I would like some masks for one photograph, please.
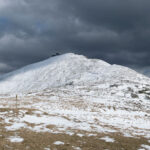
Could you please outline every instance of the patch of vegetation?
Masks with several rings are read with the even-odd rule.
[[[5,149],[5,150],[9,149],[20,150],[42,150],[46,148],[52,149],[63,150],[74,150],[74,147],[78,147],[82,149],[83,150],[102,150],[106,149],[113,150],[119,150],[123,149],[128,150],[133,150],[138,149],[140,148],[142,144],[149,145],[147,139],[141,137],[137,138],[131,137],[124,137],[122,134],[118,133],[112,133],[108,134],[100,133],[89,133],[81,131],[75,131],[75,134],[71,135],[66,134],[64,133],[60,133],[56,134],[47,132],[42,133],[24,129],[18,130],[17,133],[18,136],[24,139],[24,141],[19,143],[13,143],[8,140],[8,137],[16,135],[16,131],[10,132],[3,129],[1,133],[0,142],[0,149]],[[112,142],[107,142],[101,139],[101,138],[107,136],[114,139],[116,141]],[[64,143],[64,145],[57,145],[53,144],[57,141],[60,141]],[[77,134],[79,133],[83,133],[84,137],[79,137]],[[90,134],[94,134],[97,136],[87,136]]]
[[[146,88],[143,89],[137,92],[140,94],[146,94],[150,95],[150,89]]]
[[[133,93],[131,93],[131,97],[134,98],[139,98],[139,96],[137,94]]]
[[[127,88],[129,92],[134,92],[132,88],[130,87]]]
[[[112,85],[109,86],[111,87],[118,87],[120,85],[114,84]]]
[[[72,82],[67,83],[65,84],[70,86],[74,84],[73,80]]]

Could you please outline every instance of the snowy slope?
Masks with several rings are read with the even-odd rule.
[[[21,132],[22,128],[30,130],[33,132],[42,132],[58,134],[59,133],[66,134],[70,136],[75,135],[79,135],[82,141],[82,136],[95,136],[96,142],[100,134],[106,134],[107,136],[101,138],[101,140],[108,140],[115,143],[120,143],[120,140],[114,139],[117,134],[123,138],[138,139],[143,144],[148,145],[148,141],[150,140],[150,78],[144,76],[126,67],[115,65],[111,65],[101,60],[93,59],[87,59],[86,57],[69,53],[59,56],[53,57],[41,62],[30,65],[5,75],[0,78],[0,117],[2,120],[0,124],[6,131]],[[14,119],[15,110],[19,110],[17,114],[15,114],[16,118]],[[17,100],[15,95],[15,93],[19,93]],[[12,140],[12,135],[6,139]],[[127,145],[126,140],[123,144],[119,145]],[[17,141],[19,137],[24,138],[21,136],[17,136]],[[108,138],[112,136],[114,140]],[[144,138],[145,142],[141,139]]]
[[[32,64],[13,72],[3,75],[0,79],[0,94],[10,93],[27,92],[37,91],[49,88],[55,87],[59,87],[72,84],[78,84],[82,85],[85,84],[87,85],[93,83],[97,82],[96,83],[115,80],[116,81],[126,80],[143,83],[150,83],[150,79],[143,76],[128,68],[122,66],[116,65],[111,65],[101,60],[92,59],[88,59],[85,57],[80,55],[76,55],[71,53],[67,53],[69,54],[66,54],[50,58],[44,61],[42,61],[38,63]]]

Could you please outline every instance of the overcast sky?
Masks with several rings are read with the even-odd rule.
[[[92,58],[100,58],[110,63],[114,63],[129,66],[146,67],[150,66],[150,0],[73,0],[0,0],[0,73],[11,71],[25,65],[45,59],[57,52],[61,53],[72,52],[85,55]]]

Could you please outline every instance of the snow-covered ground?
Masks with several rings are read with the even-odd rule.
[[[100,133],[106,134],[113,133],[111,134],[119,133],[126,137],[137,138],[141,137],[147,140],[147,143],[150,139],[150,79],[128,68],[116,65],[111,65],[100,60],[96,60],[88,59],[83,56],[79,56],[74,54],[65,54],[65,55],[54,57],[42,62],[31,65],[14,72],[7,74],[1,78],[0,89],[0,112],[1,124],[3,124],[6,131],[17,131],[21,129],[27,129],[35,132],[64,133],[71,136],[75,134],[81,138],[85,136],[96,136]],[[108,136],[105,136],[100,138],[108,142],[116,142],[116,140]],[[8,137],[9,140],[21,140],[21,137],[15,136],[15,138]],[[62,144],[61,141],[56,141],[56,144]],[[141,148],[146,149],[143,144]]]
[[[50,58],[44,61],[38,63],[32,64],[13,72],[4,75],[0,77],[0,94],[9,94],[33,92],[39,91],[43,90],[47,88],[58,87],[63,87],[67,85],[85,85],[89,88],[90,84],[97,83],[104,83],[104,85],[109,84],[113,81],[116,82],[120,82],[125,80],[128,81],[137,82],[140,84],[150,84],[150,79],[126,67],[121,66],[117,65],[111,65],[101,60],[95,59],[87,59],[86,57],[69,53],[70,54],[66,54]]]
[[[140,91],[140,89],[137,89],[133,86],[134,91],[133,93],[137,93],[136,98],[132,98],[132,92],[133,91],[128,91],[128,83],[123,84],[118,87],[113,87],[109,88],[106,86],[105,88],[101,89],[99,85],[91,85],[90,90],[84,86],[69,86],[61,88],[54,88],[50,90],[45,90],[43,94],[43,92],[34,93],[22,96],[18,96],[17,108],[24,108],[19,111],[17,118],[14,119],[13,113],[10,109],[9,114],[5,113],[0,113],[1,117],[5,120],[3,121],[9,125],[5,127],[8,130],[17,130],[21,128],[28,128],[35,131],[39,132],[43,132],[47,131],[52,132],[46,126],[51,125],[57,126],[58,130],[63,131],[69,131],[67,134],[72,134],[72,130],[82,130],[92,132],[120,132],[126,136],[142,136],[150,139],[150,100],[146,99],[143,94],[138,94],[138,90]],[[0,107],[13,108],[13,102],[15,108],[15,97],[10,97],[6,98],[1,98],[0,103]],[[34,124],[35,126],[31,128],[27,124]],[[28,109],[34,110],[30,113],[28,113]],[[120,89],[125,92],[121,93]],[[67,129],[71,129],[70,131]]]

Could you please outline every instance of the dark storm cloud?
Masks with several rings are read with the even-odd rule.
[[[94,57],[103,59],[111,63],[126,65],[149,66],[150,64],[150,41],[149,43],[150,35],[150,1],[146,0],[128,0],[124,1],[116,0],[43,0],[12,0],[0,0],[0,72],[6,72],[30,63],[36,62],[46,58],[57,52],[63,53],[72,52],[83,54],[89,57]]]

